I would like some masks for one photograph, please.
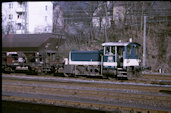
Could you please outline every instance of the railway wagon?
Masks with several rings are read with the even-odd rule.
[[[102,44],[103,49],[102,50],[90,51],[70,51],[69,56],[70,57],[65,59],[64,72],[66,76],[75,75],[85,75],[90,76],[115,77],[124,77],[131,78],[132,76],[136,76],[140,75],[141,69],[140,63],[139,52],[140,44],[139,44],[135,42],[107,42]]]
[[[43,33],[41,34],[15,34],[3,35],[2,38],[2,71],[4,72],[8,72],[8,73],[21,71],[22,72],[27,72],[30,74],[36,73],[40,74],[49,73],[53,73],[56,65],[58,64],[58,60],[57,47],[64,43],[65,38],[63,35],[57,34],[47,33]]]

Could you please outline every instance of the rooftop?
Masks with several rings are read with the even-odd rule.
[[[6,35],[2,35],[2,47],[39,47],[50,38],[55,38],[57,37],[53,34],[49,33],[44,33],[42,34],[14,34]]]
[[[103,45],[101,46],[126,46],[130,43],[128,42],[106,42],[101,44]]]

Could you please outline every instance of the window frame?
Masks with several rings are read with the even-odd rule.
[[[115,52],[115,46],[104,46],[104,55],[112,55],[110,54],[111,52],[114,56]],[[107,51],[108,49],[108,53]],[[113,51],[114,49],[114,53]]]
[[[13,15],[11,14],[9,14],[9,18],[7,19],[12,20],[13,19]]]
[[[47,23],[48,17],[48,16],[45,16],[45,20]]]
[[[9,9],[13,9],[13,3],[9,3]]]
[[[131,45],[127,45],[127,55],[130,55],[131,53]]]
[[[45,11],[48,11],[48,7],[49,6],[45,5]]]

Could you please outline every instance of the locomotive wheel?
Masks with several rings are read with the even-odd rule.
[[[128,67],[127,70],[127,77],[129,80],[134,79],[135,79],[141,76],[141,74],[142,74],[140,69],[136,69],[135,67]]]
[[[40,75],[45,75],[47,73],[42,71],[43,70],[38,70],[37,74]]]
[[[142,68],[139,68],[136,70],[138,75],[136,76],[138,77],[142,77]]]
[[[136,70],[135,73],[135,77],[141,77],[142,76],[142,72],[140,70]]]
[[[133,78],[133,72],[131,71],[127,71],[127,78],[128,80],[132,80]]]
[[[133,68],[134,67],[127,67],[127,76],[128,80],[132,80],[134,75],[134,72],[132,71],[134,71]]]
[[[106,75],[103,75],[102,78],[105,79],[109,79],[110,77]]]

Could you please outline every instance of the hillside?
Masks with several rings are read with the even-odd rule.
[[[158,24],[148,25],[147,29],[146,38],[147,49],[146,52],[146,65],[151,67],[151,70],[149,71],[158,72],[160,68],[161,70],[162,68],[163,72],[171,73],[171,51],[170,53],[171,47],[171,36],[170,31],[171,27],[169,24],[165,24],[159,23]],[[98,37],[97,37],[89,43],[88,43],[86,35],[82,35],[78,37],[76,36],[74,36],[68,35],[67,39],[64,45],[62,45],[59,49],[60,54],[61,58],[65,57],[69,57],[68,56],[69,51],[74,50],[86,50],[84,51],[93,50],[98,50],[102,49],[101,43],[105,42],[104,37],[105,36],[101,34],[98,34]],[[143,30],[139,31],[127,29],[128,30],[118,30],[108,29],[108,31],[109,41],[116,42],[120,40],[121,40],[124,42],[129,41],[129,38],[133,38],[133,41],[141,44],[140,53],[140,57],[142,61],[143,47]]]
[[[73,5],[73,2],[67,2],[67,6],[73,10],[67,13],[69,9],[65,10],[65,2],[61,6],[61,10],[64,6],[64,17],[66,21],[63,32],[65,33],[67,38],[65,44],[58,48],[60,58],[67,57],[70,50],[98,50],[102,49],[101,44],[109,41],[116,42],[120,40],[124,42],[129,41],[130,38],[132,38],[134,42],[140,43],[142,45],[140,49],[140,57],[142,61],[143,47],[143,39],[144,25],[143,15],[147,15],[146,32],[146,42],[147,46],[146,55],[146,67],[152,67],[150,71],[157,72],[162,68],[163,72],[171,73],[171,36],[170,31],[171,27],[170,18],[171,6],[171,2],[166,1],[166,2],[153,1],[145,2],[140,2],[86,2],[87,7],[81,8],[84,3],[80,4],[78,1],[77,4]],[[95,21],[89,21],[94,19],[93,14],[100,19]],[[108,9],[105,13],[105,6]],[[73,15],[70,15],[70,12],[72,12]]]

